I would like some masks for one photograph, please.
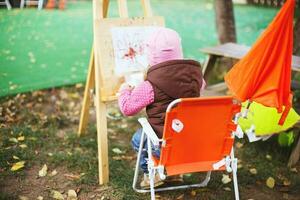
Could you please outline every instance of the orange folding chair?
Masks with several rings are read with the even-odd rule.
[[[233,173],[233,181],[234,185],[235,199],[239,199],[238,185],[237,180],[237,160],[234,156],[233,143],[234,145],[234,136],[243,137],[237,124],[238,119],[241,115],[240,112],[241,106],[239,102],[229,95],[224,97],[186,98],[174,100],[167,108],[163,138],[159,140],[146,118],[140,118],[139,121],[143,129],[137,160],[133,184],[133,189],[138,192],[151,192],[151,199],[155,200],[155,191],[162,191],[195,187],[204,187],[209,183],[211,171],[222,170],[226,170]],[[162,188],[154,188],[154,177],[157,172],[162,180],[168,176],[196,172],[203,172],[207,172],[205,180],[198,184],[174,186]],[[143,145],[144,137],[147,137],[148,155],[148,165],[150,185],[150,189],[138,189],[136,185],[139,171],[140,156],[143,149]],[[161,147],[161,152],[160,159],[156,160],[152,155],[152,146]]]

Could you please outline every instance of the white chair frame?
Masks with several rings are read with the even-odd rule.
[[[165,191],[179,189],[185,189],[199,187],[206,187],[209,181],[210,181],[211,171],[207,171],[206,177],[201,183],[195,184],[183,185],[177,186],[161,187],[154,189],[154,178],[156,173],[158,173],[162,181],[167,177],[164,170],[164,166],[159,165],[155,167],[154,162],[151,158],[152,158],[152,146],[157,147],[161,144],[163,146],[165,145],[165,141],[163,139],[159,139],[152,128],[150,124],[146,118],[139,118],[138,120],[142,127],[143,131],[142,130],[141,140],[138,153],[137,158],[132,186],[134,191],[141,193],[145,193],[150,192],[151,196],[151,200],[155,200],[155,191],[159,192],[161,191]],[[137,187],[137,182],[139,171],[139,166],[142,150],[143,152],[144,139],[146,135],[147,139],[147,143],[148,149],[147,148],[148,156],[148,166],[150,185],[150,189],[142,189]],[[235,197],[236,200],[239,200],[239,194],[237,176],[237,159],[234,155],[234,151],[233,146],[230,155],[225,158],[218,163],[215,163],[221,167],[225,165],[227,172],[232,172],[233,176],[233,181]],[[180,102],[180,98],[171,102],[167,109],[168,113],[174,106]],[[236,114],[234,121],[237,125],[238,119],[241,115],[240,113]],[[239,138],[241,137],[240,133],[232,132],[232,137],[238,136]]]
[[[10,10],[12,9],[11,5],[9,1],[10,0],[4,0],[4,2],[0,2],[0,5],[6,5],[7,9]]]
[[[26,3],[26,6],[28,2],[29,3],[33,5],[37,5],[38,6],[38,10],[41,10],[43,7],[44,0],[21,0],[20,7],[22,10],[24,7]]]

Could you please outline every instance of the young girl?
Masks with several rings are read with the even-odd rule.
[[[121,112],[127,116],[131,116],[146,108],[147,117],[149,122],[159,138],[162,138],[166,110],[169,103],[178,98],[196,97],[200,97],[200,90],[203,82],[200,63],[193,60],[184,60],[181,45],[181,39],[176,31],[166,28],[159,28],[153,32],[146,41],[146,52],[150,66],[145,81],[136,87],[134,88],[124,83],[120,88],[118,101]],[[141,156],[140,166],[144,172],[144,179],[141,183],[141,186],[144,187],[149,185],[147,162],[147,142],[145,137],[144,146],[144,150]],[[138,129],[132,138],[132,145],[135,151],[138,152],[142,131],[142,129]],[[154,149],[154,156],[159,157],[160,153],[160,149]]]

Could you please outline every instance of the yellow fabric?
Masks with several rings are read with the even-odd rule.
[[[296,113],[294,109],[291,108],[286,119],[286,120],[282,126],[278,125],[278,122],[281,116],[281,113],[277,113],[277,109],[275,108],[267,107],[255,102],[252,102],[249,111],[247,118],[248,119],[240,118],[239,120],[239,124],[243,130],[244,131],[250,128],[253,123],[255,126],[255,134],[258,135],[265,135],[277,133],[284,131],[292,127],[300,120],[300,116]],[[247,102],[243,102],[242,112],[244,111],[246,106],[247,106]]]

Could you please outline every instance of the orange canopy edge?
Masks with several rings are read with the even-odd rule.
[[[292,94],[290,89],[291,79],[291,68],[293,44],[293,20],[294,16],[295,0],[287,0],[277,15],[258,39],[247,54],[225,75],[225,81],[229,89],[239,101],[244,101],[248,100],[257,102],[269,107],[275,107],[282,116],[279,122],[282,125],[292,105]]]

